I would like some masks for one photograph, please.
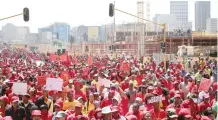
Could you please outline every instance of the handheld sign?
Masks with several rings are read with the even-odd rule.
[[[14,82],[12,88],[12,93],[13,93],[17,95],[22,95],[27,94],[27,83],[22,83]]]
[[[46,85],[46,90],[53,90],[62,91],[63,80],[62,79],[54,78],[47,78]]]
[[[212,80],[203,78],[203,80],[202,78],[199,86],[199,91],[202,91],[207,92],[209,89],[212,83]]]
[[[148,101],[148,103],[152,103],[159,102],[163,100],[165,100],[165,98],[161,95],[162,96],[157,96],[151,97]]]

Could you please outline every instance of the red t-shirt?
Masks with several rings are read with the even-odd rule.
[[[136,94],[136,97],[140,97],[144,103],[145,101],[145,94],[142,94],[142,92],[140,92]]]
[[[121,86],[122,90],[124,90],[128,88],[129,88],[129,84],[125,82],[124,82],[120,84],[122,85]]]
[[[198,106],[199,112],[201,113],[205,111],[208,107],[211,107],[210,103],[201,102]]]
[[[122,108],[124,116],[128,111],[128,103],[129,99],[126,97],[122,97],[122,99],[120,103],[120,107]]]
[[[101,108],[112,105],[112,99],[109,99],[108,97],[104,99],[103,100],[101,103]]]
[[[43,120],[52,120],[53,114],[49,113],[48,114],[42,115],[41,118]]]
[[[143,114],[139,112],[137,113],[129,112],[124,116],[135,115],[136,116],[138,120],[141,120],[143,116]]]
[[[183,101],[181,105],[181,106],[190,110],[191,114],[194,119],[196,118],[196,114],[198,110],[198,108],[197,104],[192,101],[193,100],[188,99],[188,100]]]
[[[158,119],[162,119],[166,118],[166,112],[163,110],[161,108],[159,112],[155,112],[153,108],[152,110],[149,111],[151,115],[151,118],[155,120]]]
[[[146,104],[145,106],[145,110],[147,111],[151,111],[149,110],[153,109],[153,105],[151,104]]]
[[[177,108],[173,102],[172,104],[168,105],[166,109],[170,108],[174,108],[176,111],[177,116],[178,115],[182,107],[180,104]]]

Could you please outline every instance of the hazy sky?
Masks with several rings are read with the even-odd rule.
[[[109,18],[108,11],[109,3],[113,2],[113,0],[0,0],[0,18],[1,18],[16,14],[21,13],[24,7],[28,7],[30,10],[30,21],[26,23],[23,21],[23,17],[21,16],[4,21],[0,21],[0,28],[7,23],[12,23],[18,26],[29,26],[32,32],[37,32],[39,27],[47,26],[55,22],[66,22],[72,26],[85,25],[98,25],[105,24],[113,22],[113,18]],[[170,14],[170,0],[150,0],[151,6],[151,19],[156,14]],[[137,14],[137,0],[116,0],[116,8],[120,9],[133,14]],[[131,17],[122,13],[116,12],[116,23],[132,22],[136,21],[136,18]],[[211,17],[218,18],[218,0],[211,0]],[[197,0],[189,0],[189,21],[194,21],[194,2]]]

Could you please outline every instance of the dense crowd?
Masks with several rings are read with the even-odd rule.
[[[217,85],[217,61],[212,59],[204,58],[200,58],[194,61],[190,59],[183,64],[180,62],[170,62],[165,71],[163,61],[159,64],[150,58],[145,62],[138,60],[132,56],[124,56],[112,59],[108,55],[90,56],[77,56],[69,57],[68,61],[51,61],[48,56],[50,55],[28,51],[23,49],[13,48],[9,45],[3,43],[0,47],[1,51],[0,56],[0,95],[0,120],[178,120],[213,120],[217,119],[218,108],[217,95],[218,88]],[[62,91],[48,90],[46,85],[39,84],[39,77],[51,78],[63,79]],[[13,87],[13,83],[27,83],[27,94],[14,94]],[[110,85],[105,85],[101,83],[102,79],[110,81]],[[44,61],[38,66],[35,61]]]

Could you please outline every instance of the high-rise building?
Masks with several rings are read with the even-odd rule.
[[[218,19],[216,18],[209,18],[208,17],[207,22],[206,32],[213,33],[214,33],[218,32],[218,27],[217,29],[218,25]]]
[[[153,21],[159,24],[164,24],[165,22],[167,29],[165,30],[170,31],[174,31],[175,28],[176,30],[177,24],[177,20],[175,15],[169,14],[156,14],[154,18],[153,17]],[[154,25],[154,27],[153,27],[155,31],[162,31],[163,28],[158,25]]]
[[[70,25],[69,25],[65,23],[61,23],[57,22],[47,27],[41,28],[38,29],[39,33],[42,32],[52,32],[53,38],[56,39],[60,40],[65,43],[68,43],[70,36]]]
[[[177,29],[181,29],[185,30],[189,29],[188,26],[189,28],[188,23],[188,1],[170,1],[170,14],[175,15],[177,19]]]
[[[210,1],[196,1],[195,4],[195,30],[198,31],[205,31],[206,29],[206,27],[207,19],[210,18],[211,14],[210,16],[211,5]]]

